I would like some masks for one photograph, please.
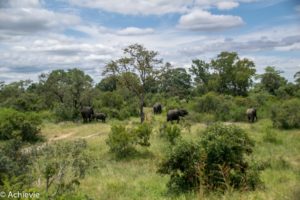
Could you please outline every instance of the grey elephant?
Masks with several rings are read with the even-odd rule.
[[[94,112],[93,107],[91,106],[86,106],[87,107],[83,107],[81,110],[81,114],[83,119],[83,122],[91,122],[93,118]]]
[[[180,119],[180,117],[184,117],[184,116],[188,115],[188,111],[184,109],[175,109],[173,110],[169,110],[167,114],[167,121],[171,121],[172,123],[172,121],[177,120],[177,123],[179,123]]]
[[[248,120],[248,121],[254,123],[252,122],[257,121],[257,110],[254,108],[249,108],[249,110],[248,108],[246,112]]]
[[[107,115],[104,113],[95,113],[94,115],[94,119],[97,120],[101,120],[103,122],[107,121],[106,120]]]
[[[153,106],[153,113],[156,114],[161,114],[162,112],[162,105],[159,103],[155,103]]]

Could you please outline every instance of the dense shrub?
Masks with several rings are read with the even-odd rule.
[[[287,129],[294,128],[300,128],[300,100],[298,99],[291,99],[273,107],[272,110],[271,114],[271,118],[273,122],[273,126],[279,128]]]
[[[206,179],[205,185],[210,188],[214,189],[218,188],[225,189],[224,187],[229,185],[235,188],[239,188],[248,186],[248,183],[251,184],[251,189],[255,188],[251,182],[256,177],[247,177],[248,173],[249,165],[245,159],[245,155],[252,153],[252,149],[254,145],[254,143],[243,130],[238,127],[233,125],[228,125],[216,124],[207,128],[201,141],[201,146],[203,147],[207,157],[205,164],[204,172]]]
[[[200,182],[202,177],[200,177],[201,169],[203,163],[200,161],[202,160],[201,155],[200,147],[197,143],[185,141],[181,141],[175,145],[172,151],[165,159],[161,164],[158,172],[162,174],[170,174],[170,179],[168,183],[168,188],[171,190],[176,192],[185,191],[196,189],[200,186]]]
[[[123,125],[114,125],[111,127],[111,131],[107,140],[106,139],[106,143],[109,147],[111,152],[115,154],[118,158],[125,157],[131,155],[136,149],[135,150],[136,145],[146,146],[150,146],[150,142],[149,142],[151,134],[152,134],[152,128],[149,124],[145,123],[143,123],[134,128],[127,128]]]
[[[142,146],[150,146],[150,142],[149,142],[151,134],[152,134],[152,128],[150,124],[146,123],[143,123],[139,125],[138,124],[137,128],[134,129],[134,132],[136,136],[137,144],[138,144]]]
[[[247,190],[255,189],[261,182],[259,178],[259,173],[256,167],[247,163],[245,155],[252,153],[252,149],[254,145],[253,141],[248,136],[243,130],[233,125],[214,124],[208,127],[203,134],[204,136],[197,142],[186,142],[182,141],[177,143],[165,160],[160,164],[159,173],[171,175],[168,185],[169,189],[176,189],[176,191],[196,190],[200,187],[203,187],[209,190],[225,190],[231,188],[241,188]]]
[[[11,109],[0,109],[0,139],[2,140],[15,139],[19,139],[23,141],[35,141],[39,139],[40,126],[42,122],[38,115],[37,114],[26,112],[28,113],[24,113]]]
[[[135,146],[136,138],[134,133],[133,133],[123,125],[114,125],[111,127],[111,131],[107,140],[106,139],[106,144],[110,147],[110,151],[116,155],[118,157],[122,157],[127,156],[135,150]]]
[[[56,119],[56,121],[72,121],[80,118],[80,113],[78,108],[78,110],[74,109],[74,107],[70,105],[61,103],[56,103],[54,107],[54,111]]]
[[[177,139],[181,137],[181,128],[180,130],[179,126],[168,123],[164,123],[160,126],[159,130],[160,136],[164,138],[168,141],[173,145],[174,145]]]

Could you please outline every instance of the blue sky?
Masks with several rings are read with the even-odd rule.
[[[197,58],[207,60],[214,58],[222,51],[237,51],[241,57],[246,57],[253,60],[256,64],[258,73],[262,72],[265,67],[271,65],[284,72],[284,76],[292,82],[294,73],[300,70],[300,2],[295,0],[157,0],[19,0],[0,0],[0,81],[8,82],[27,79],[37,80],[38,75],[59,68],[66,69],[76,67],[83,69],[94,78],[94,82],[99,82],[103,68],[107,62],[120,56],[124,47],[137,42],[142,44],[149,49],[158,51],[161,58],[177,67],[190,67],[192,59]]]

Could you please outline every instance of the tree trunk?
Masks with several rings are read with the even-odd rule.
[[[145,119],[145,115],[143,110],[144,104],[144,94],[141,95],[140,104],[140,117],[141,123],[143,123]]]

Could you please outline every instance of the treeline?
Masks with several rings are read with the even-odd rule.
[[[264,73],[257,75],[254,62],[246,58],[241,59],[236,52],[222,52],[209,62],[198,59],[192,60],[191,68],[187,68],[173,66],[169,63],[163,63],[157,52],[149,50],[138,44],[134,44],[124,49],[123,57],[109,62],[105,67],[102,80],[95,84],[92,78],[83,71],[77,68],[66,70],[54,70],[46,74],[40,74],[38,83],[28,80],[24,80],[7,84],[2,82],[0,86],[0,106],[14,109],[20,111],[48,111],[43,118],[50,118],[59,121],[80,119],[80,107],[88,105],[99,111],[106,113],[111,118],[123,120],[133,116],[140,116],[142,122],[145,118],[143,108],[147,106],[151,106],[156,102],[161,102],[168,109],[181,106],[185,102],[192,100],[189,106],[193,108],[192,104],[201,104],[195,110],[208,114],[214,112],[218,114],[229,111],[240,110],[238,115],[242,113],[242,107],[261,106],[261,103],[280,101],[300,97],[300,72],[295,73],[295,82],[288,82],[275,67],[267,66]],[[206,116],[215,120],[228,120],[239,121],[241,117],[235,116],[214,116]],[[221,108],[225,101],[229,103],[235,102],[235,105],[228,105]],[[260,110],[264,111],[268,105]]]

